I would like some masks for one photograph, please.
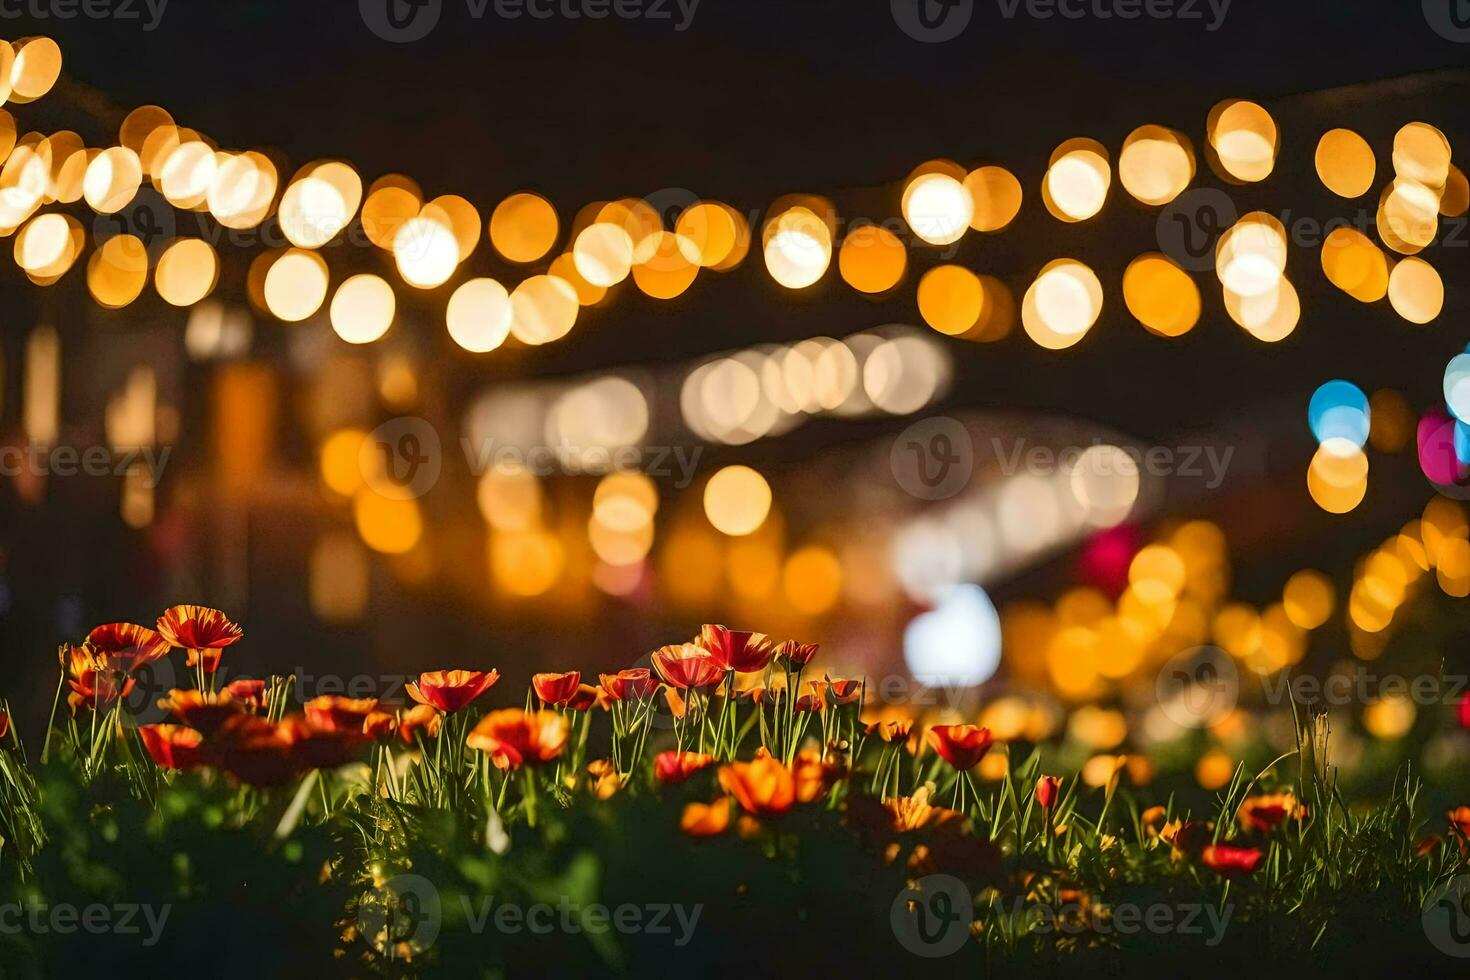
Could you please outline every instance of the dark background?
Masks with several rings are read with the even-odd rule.
[[[886,2],[702,0],[686,32],[669,21],[470,18],[462,0],[446,0],[439,26],[423,42],[389,44],[366,29],[355,2],[170,2],[156,31],[135,20],[0,20],[0,32],[54,36],[65,54],[64,84],[35,106],[11,107],[25,129],[76,129],[93,145],[107,145],[128,108],[153,102],[229,147],[276,147],[295,165],[327,156],[351,159],[367,182],[390,170],[412,174],[429,194],[462,193],[487,215],[496,201],[521,188],[546,194],[566,221],[585,202],[678,187],[755,212],[787,192],[825,193],[845,216],[893,216],[909,169],[933,157],[1008,166],[1027,191],[1020,218],[1001,236],[966,236],[956,260],[1021,288],[1043,263],[1061,253],[1087,260],[1105,283],[1104,317],[1085,341],[1069,352],[1040,351],[1019,330],[997,344],[950,343],[958,371],[947,410],[1017,410],[1073,416],[1161,445],[1191,433],[1265,441],[1260,465],[1188,511],[1213,517],[1230,532],[1241,597],[1265,601],[1303,563],[1346,572],[1354,558],[1417,512],[1431,493],[1410,455],[1375,462],[1367,501],[1348,518],[1328,518],[1309,503],[1302,482],[1313,445],[1304,417],[1310,391],[1332,376],[1402,390],[1420,413],[1436,402],[1443,363],[1465,344],[1467,232],[1426,252],[1447,281],[1446,311],[1428,328],[1404,324],[1383,302],[1365,307],[1327,285],[1312,247],[1294,249],[1288,270],[1304,301],[1301,325],[1286,341],[1266,347],[1228,321],[1208,273],[1198,277],[1206,307],[1198,328],[1176,341],[1151,337],[1125,314],[1118,282],[1131,257],[1157,248],[1156,211],[1136,205],[1116,183],[1101,217],[1068,227],[1045,216],[1036,190],[1051,150],[1069,136],[1090,135],[1115,151],[1130,130],[1150,121],[1180,128],[1201,148],[1206,112],[1225,96],[1257,99],[1281,126],[1281,159],[1268,182],[1229,190],[1240,212],[1262,208],[1321,222],[1372,206],[1333,198],[1314,177],[1311,152],[1321,131],[1348,125],[1371,140],[1385,181],[1393,132],[1412,118],[1435,123],[1458,145],[1470,137],[1470,47],[1437,35],[1417,2],[1233,2],[1217,32],[1204,20],[1005,18],[995,0],[976,2],[969,29],[945,44],[921,44],[900,31]],[[325,663],[375,670],[433,668],[468,659],[526,666],[571,659],[588,668],[617,666],[697,625],[613,603],[590,621],[534,625],[436,593],[376,595],[367,626],[333,630],[312,625],[302,597],[300,543],[317,518],[278,502],[251,513],[253,590],[242,662],[255,671],[299,665],[303,642]],[[745,344],[849,333],[887,322],[917,322],[912,285],[937,257],[913,252],[906,287],[876,302],[858,296],[834,272],[799,295],[774,285],[754,252],[737,272],[701,279],[679,299],[658,304],[627,287],[559,344],[478,360],[453,347],[436,321],[452,286],[400,300],[402,326],[434,362],[440,397],[451,407],[497,379],[554,377],[633,363],[671,363]],[[0,526],[8,607],[0,621],[0,660],[23,667],[18,688],[50,696],[49,652],[94,621],[150,620],[168,601],[218,602],[207,574],[188,596],[172,594],[165,565],[210,551],[207,532],[176,513],[145,533],[126,531],[115,518],[115,487],[56,483],[38,508],[3,493]],[[79,275],[41,295],[9,261],[1,263],[7,429],[18,421],[18,344],[39,315],[62,321],[70,371],[86,371],[93,314]],[[705,454],[703,473],[726,461],[752,461],[779,482],[822,454],[869,443],[907,423],[814,421],[787,437]],[[179,367],[185,414],[181,470],[205,455],[207,367]],[[110,321],[164,346],[179,333],[183,315],[147,296]],[[1065,556],[995,590],[999,599],[1054,589],[1072,567]],[[281,424],[282,471],[311,472],[314,449]],[[257,354],[285,357],[279,330],[258,328]],[[501,272],[484,245],[459,276]],[[1201,161],[1197,186],[1223,186]]]

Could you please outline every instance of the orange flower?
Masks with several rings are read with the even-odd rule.
[[[794,710],[798,712],[823,712],[826,706],[824,689],[818,686],[821,682],[811,682],[813,687],[813,693],[802,695],[795,701]]]
[[[654,773],[659,782],[666,785],[684,782],[695,773],[717,762],[714,756],[692,752],[680,752],[671,750],[658,753],[654,759]]]
[[[322,695],[309,700],[304,707],[306,722],[316,731],[358,735],[363,734],[366,720],[377,709],[378,700],[374,698],[362,699],[351,699],[337,695]]]
[[[682,690],[706,688],[718,682],[725,672],[713,655],[705,649],[692,643],[665,646],[652,654],[653,663],[662,679],[671,686]]]
[[[891,830],[900,833],[910,832],[965,819],[959,812],[931,805],[931,786],[925,785],[917,790],[912,797],[898,797],[884,802],[883,807],[889,817]]]
[[[746,673],[763,671],[776,651],[766,634],[749,631],[730,630],[723,626],[706,624],[702,627],[699,636],[692,642],[709,653],[721,674],[730,670]]]
[[[623,779],[609,759],[597,759],[587,763],[587,769],[591,779],[591,787],[594,795],[597,799],[604,800],[609,798],[623,788]]]
[[[1205,847],[1201,856],[1202,862],[1213,871],[1224,876],[1250,875],[1256,871],[1264,858],[1264,851],[1254,847],[1242,847],[1229,844],[1216,844]]]
[[[800,751],[793,762],[792,773],[797,801],[804,803],[813,802],[825,796],[837,774],[834,769],[826,764],[817,751],[809,749]]]
[[[781,762],[773,758],[759,758],[747,763],[736,762],[722,767],[718,775],[721,786],[738,801],[746,812],[759,816],[773,816],[783,814],[791,809],[796,800],[796,785],[794,775]]]
[[[928,742],[943,759],[958,770],[965,771],[974,767],[987,752],[992,742],[992,737],[989,729],[970,725],[931,726],[926,736]]]
[[[640,701],[652,696],[658,688],[658,682],[652,677],[649,668],[633,668],[619,671],[615,674],[600,674],[600,685],[608,701],[615,702],[626,700]]]
[[[397,720],[395,714],[375,709],[364,718],[362,729],[362,734],[366,737],[373,740],[384,740],[393,733],[397,726]]]
[[[1460,806],[1448,812],[1447,816],[1453,830],[1457,832],[1462,855],[1470,855],[1470,806]]]
[[[787,640],[778,645],[774,652],[775,656],[793,667],[805,667],[813,658],[818,651],[819,645],[814,643],[804,644],[794,640]]]
[[[289,743],[291,761],[299,770],[316,769],[333,769],[350,762],[365,740],[361,729],[323,729],[301,715],[289,715],[282,719],[277,727],[279,735]]]
[[[125,671],[133,672],[167,655],[171,648],[171,643],[158,632],[139,625],[127,623],[112,623],[96,627],[88,635],[85,642],[88,646],[105,655],[114,666]]]
[[[438,736],[442,723],[443,715],[431,705],[419,704],[400,714],[397,725],[400,738],[409,745],[415,744],[416,733],[423,731],[425,738],[433,738]]]
[[[212,739],[213,759],[220,767],[241,781],[254,786],[277,786],[291,781],[299,771],[293,752],[292,742],[277,726],[257,716],[241,714],[225,721]]]
[[[826,679],[829,704],[838,705],[843,705],[852,703],[858,700],[862,693],[862,684],[860,680],[842,679],[834,679],[830,678]]]
[[[544,763],[560,756],[567,738],[568,726],[564,718],[551,711],[528,712],[518,708],[491,711],[478,722],[465,741],[469,747],[488,753],[496,766],[503,770],[518,768],[523,764]]]
[[[134,688],[134,679],[130,676],[124,676],[119,684],[120,675],[104,655],[88,647],[71,647],[63,658],[68,674],[68,686],[72,689],[67,699],[73,714],[83,705],[99,710],[110,705],[120,697],[126,697]]]
[[[685,806],[680,822],[681,830],[690,837],[702,837],[715,836],[723,833],[728,829],[731,813],[729,797],[724,797],[710,804],[691,802]]]
[[[265,681],[256,679],[246,679],[242,678],[231,682],[225,688],[232,698],[251,710],[259,710],[264,707]]]
[[[1307,811],[1305,806],[1299,805],[1293,793],[1288,791],[1250,797],[1242,801],[1238,813],[1238,817],[1243,827],[1262,833],[1268,833],[1280,825],[1289,817],[1299,820],[1305,817]]]
[[[532,676],[532,685],[537,695],[545,705],[565,706],[577,695],[582,675],[577,670],[561,673],[537,673]]]
[[[566,707],[574,711],[587,711],[601,702],[603,697],[602,688],[586,684],[579,684],[576,690],[566,703]]]
[[[672,717],[682,721],[686,716],[688,706],[686,701],[675,688],[665,685],[662,689],[663,697]]]
[[[882,742],[889,743],[906,741],[910,735],[911,721],[878,721],[869,724],[866,729],[866,734],[870,736],[877,735]]]
[[[1141,823],[1151,835],[1158,836],[1159,828],[1162,824],[1167,813],[1166,808],[1160,805],[1155,805],[1145,809],[1141,815]]]
[[[411,698],[420,704],[430,705],[447,713],[453,713],[463,709],[497,682],[500,676],[497,669],[486,672],[457,669],[421,673],[416,683],[410,682],[406,689]]]
[[[227,692],[209,693],[197,690],[172,689],[166,697],[158,701],[158,706],[169,711],[171,715],[181,723],[206,735],[214,733],[228,718],[241,713],[242,709]]]
[[[761,684],[746,688],[737,688],[736,697],[738,702],[758,705],[773,702],[773,695]]]
[[[1043,775],[1038,778],[1035,788],[1036,801],[1044,810],[1049,811],[1054,807],[1058,800],[1062,781],[1060,777]]]
[[[187,650],[187,666],[201,665],[205,673],[212,673],[218,668],[223,649],[237,642],[243,635],[242,629],[219,610],[197,605],[177,605],[165,611],[157,622],[157,630],[169,644]]]
[[[139,736],[149,754],[157,765],[162,768],[183,770],[196,768],[205,763],[207,754],[202,746],[203,735],[198,731],[185,726],[165,724],[151,724],[138,727]]]

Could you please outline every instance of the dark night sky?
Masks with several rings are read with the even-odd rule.
[[[1197,0],[1204,20],[1029,19],[1022,11],[1007,19],[1001,0],[976,0],[970,26],[956,39],[939,45],[915,42],[898,29],[886,0],[700,0],[689,29],[678,33],[672,21],[473,19],[464,0],[445,0],[439,25],[424,41],[388,44],[366,29],[355,0],[169,0],[157,29],[145,32],[140,21],[48,21],[37,26],[62,42],[72,76],[106,90],[125,106],[155,101],[229,145],[279,145],[294,161],[340,153],[371,174],[398,168],[417,174],[425,185],[471,188],[492,199],[527,183],[569,197],[681,184],[712,195],[749,193],[761,201],[794,188],[877,184],[900,178],[916,162],[941,154],[961,159],[1047,152],[1061,137],[1085,130],[1110,143],[1141,117],[1193,122],[1208,104],[1228,95],[1259,99],[1468,63],[1470,46],[1447,41],[1431,30],[1417,0],[1233,0],[1219,29],[1210,32],[1208,0]],[[447,129],[459,135],[453,147],[436,145]]]

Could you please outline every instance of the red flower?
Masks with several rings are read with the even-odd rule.
[[[88,646],[107,656],[110,662],[120,669],[132,672],[167,655],[171,648],[171,643],[158,632],[139,625],[127,623],[114,623],[98,626],[92,630],[85,641]]]
[[[400,714],[397,724],[399,737],[408,745],[414,745],[416,733],[422,731],[426,738],[438,737],[444,715],[431,705],[420,704]]]
[[[1050,811],[1058,801],[1062,781],[1060,777],[1043,775],[1038,778],[1035,788],[1035,795],[1037,803],[1045,810]]]
[[[724,669],[717,661],[714,655],[706,649],[691,643],[665,646],[652,654],[653,663],[662,679],[671,686],[681,690],[706,688],[718,682],[724,674]]]
[[[463,709],[497,682],[500,676],[497,670],[482,672],[461,669],[457,670],[425,672],[420,675],[416,683],[409,683],[406,689],[412,699],[421,704],[431,705],[447,713],[453,713]]]
[[[1244,827],[1262,833],[1268,833],[1284,822],[1289,817],[1300,819],[1306,815],[1306,808],[1298,804],[1293,793],[1283,792],[1250,797],[1242,801],[1238,813],[1239,819]]]
[[[206,751],[202,745],[203,736],[199,731],[185,726],[165,724],[152,724],[138,727],[139,736],[149,754],[157,765],[162,768],[183,770],[196,768],[206,763]]]
[[[1228,844],[1215,844],[1204,848],[1201,857],[1202,862],[1213,871],[1226,876],[1249,875],[1255,872],[1263,860],[1266,853],[1261,849],[1253,847],[1241,847]]]
[[[775,649],[775,656],[793,667],[805,667],[813,658],[818,651],[819,645],[814,643],[804,644],[794,640],[787,640],[778,645]]]
[[[812,682],[813,693],[802,695],[795,701],[794,710],[798,712],[819,712],[824,711],[826,706],[824,688],[818,686],[818,682]]]
[[[5,711],[0,711],[0,740],[10,733],[11,718],[9,713]]]
[[[306,722],[313,728],[320,732],[345,733],[357,735],[363,733],[365,720],[377,709],[378,699],[351,699],[336,695],[323,695],[312,699],[304,707]]]
[[[1160,837],[1171,846],[1176,855],[1193,857],[1198,855],[1209,846],[1213,837],[1213,830],[1209,824],[1199,821],[1184,823],[1175,821],[1161,828]]]
[[[987,728],[968,725],[931,726],[926,736],[928,742],[942,758],[958,770],[966,771],[974,767],[986,753],[992,742],[992,735]]]
[[[748,763],[736,762],[721,768],[718,775],[721,786],[736,799],[747,813],[758,816],[775,816],[789,811],[796,801],[796,785],[793,773],[775,758],[758,758]]]
[[[581,678],[579,670],[560,673],[538,673],[532,676],[532,685],[537,695],[545,705],[566,706],[577,694]]]
[[[510,708],[491,712],[479,721],[466,740],[468,747],[488,753],[496,766],[503,770],[519,768],[523,764],[536,764],[550,761],[561,755],[568,733],[568,725],[563,717],[551,711],[528,712],[518,708]]]
[[[654,772],[659,782],[664,785],[682,783],[695,773],[714,764],[716,760],[714,756],[691,752],[665,751],[657,754],[654,759]]]
[[[744,673],[763,671],[775,652],[773,645],[765,634],[748,631],[733,631],[723,626],[706,624],[702,627],[700,635],[692,642],[710,653],[720,673],[732,670]]]
[[[648,667],[622,670],[615,674],[600,674],[600,685],[609,701],[636,700],[640,701],[652,696],[658,687],[658,681],[652,677]]]
[[[242,707],[226,692],[215,694],[194,690],[173,689],[168,696],[158,701],[158,706],[169,711],[177,721],[206,735],[213,733],[228,719],[241,713]]]
[[[264,701],[265,681],[253,679],[238,679],[229,683],[225,689],[231,697],[251,710],[258,710],[264,707]]]
[[[1468,695],[1459,703],[1458,719],[1461,726],[1470,730],[1470,695]]]
[[[201,665],[205,673],[212,673],[218,668],[223,649],[239,641],[243,635],[242,629],[219,610],[197,605],[177,605],[165,611],[157,623],[157,630],[171,646],[184,648],[187,652],[187,666]]]
[[[120,697],[126,697],[134,688],[134,680],[131,676],[121,675],[103,654],[84,646],[69,648],[63,659],[67,669],[69,687],[68,704],[74,714],[82,704],[97,710],[110,705]]]

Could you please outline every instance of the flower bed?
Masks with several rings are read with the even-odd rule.
[[[863,681],[810,676],[814,647],[709,625],[694,641],[654,651],[651,666],[585,679],[577,671],[538,675],[510,700],[496,670],[429,671],[408,686],[409,705],[294,691],[290,679],[224,681],[225,653],[242,633],[222,612],[181,605],[150,628],[114,623],[62,652],[63,678],[43,745],[29,748],[0,714],[0,960],[6,976],[62,976],[103,965],[129,975],[187,962],[216,975],[297,976],[662,975],[680,967],[716,975],[819,970],[1107,974],[1134,968],[1202,973],[1340,968],[1450,973],[1470,949],[1468,807],[1444,815],[1419,812],[1417,782],[1403,775],[1384,800],[1349,802],[1337,789],[1324,718],[1301,718],[1297,749],[1253,774],[1241,767],[1210,807],[1198,812],[1123,784],[1124,756],[1098,786],[1049,768],[1045,745],[995,744],[986,728],[865,718]],[[195,685],[161,695],[166,721],[142,724],[129,705],[147,666],[180,651]]]

